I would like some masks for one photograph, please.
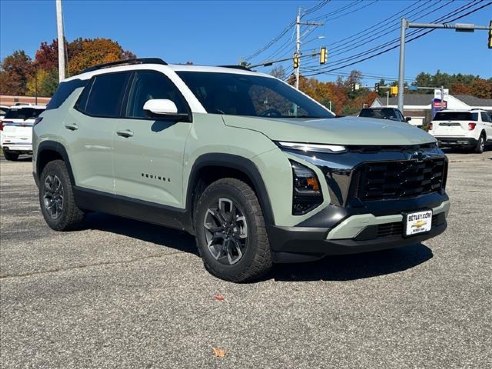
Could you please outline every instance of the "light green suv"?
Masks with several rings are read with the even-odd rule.
[[[445,192],[447,160],[431,135],[408,124],[356,117],[337,118],[322,105],[278,79],[239,67],[207,67],[167,64],[159,59],[137,59],[96,66],[64,81],[34,127],[33,167],[43,216],[51,228],[62,231],[80,227],[85,211],[100,211],[188,231],[196,236],[197,246],[206,268],[219,278],[239,282],[253,280],[265,274],[275,262],[292,262],[316,260],[327,255],[370,251],[418,243],[445,231],[449,200]]]

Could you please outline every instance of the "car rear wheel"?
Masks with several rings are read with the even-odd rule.
[[[233,178],[225,178],[214,182],[206,188],[195,207],[194,222],[197,245],[205,266],[210,273],[222,279],[237,282],[244,282],[258,279],[270,270],[272,263],[270,247],[261,207],[255,194],[251,187],[244,182]]]
[[[475,152],[478,153],[483,153],[485,149],[485,138],[484,134],[482,134],[479,139],[475,148]]]
[[[19,155],[18,153],[8,152],[10,151],[4,150],[3,149],[3,153],[6,160],[11,161],[16,161],[18,159]]]
[[[66,231],[75,229],[79,227],[83,221],[84,213],[77,206],[74,199],[71,181],[67,170],[65,164],[62,160],[56,160],[48,163],[43,170],[39,182],[39,198],[41,210],[46,223],[53,229],[59,231]]]

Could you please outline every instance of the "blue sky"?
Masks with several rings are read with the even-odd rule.
[[[355,65],[342,67],[348,63],[373,54],[383,50],[386,43],[390,47],[400,32],[399,19],[404,14],[413,22],[433,22],[450,14],[460,15],[492,2],[488,0],[464,1],[457,0],[409,1],[357,0],[335,1],[143,1],[93,1],[63,0],[65,35],[67,39],[104,37],[113,39],[140,57],[160,57],[171,63],[193,62],[207,65],[234,64],[262,49],[285,30],[285,34],[264,51],[247,61],[256,64],[269,59],[290,57],[294,50],[294,27],[288,27],[294,20],[299,6],[304,12],[319,4],[319,9],[303,16],[303,22],[321,22],[322,26],[302,26],[302,51],[306,54],[323,46],[329,47],[329,63],[325,69],[329,73],[316,76],[321,80],[335,80],[338,75],[344,76],[355,68],[363,73],[365,85],[373,85],[380,76],[392,81],[397,78],[399,48]],[[479,75],[485,78],[492,78],[492,49],[487,49],[487,32],[459,33],[452,30],[436,30],[408,44],[406,50],[406,79],[410,81],[421,71],[435,73],[438,69],[443,72]],[[0,55],[2,59],[16,50],[25,50],[32,58],[42,41],[51,42],[56,36],[55,0],[0,0]],[[492,17],[492,5],[454,22],[488,25]],[[316,58],[303,58],[301,71],[307,74],[320,71]],[[291,61],[282,63],[288,73],[292,70]],[[268,72],[272,67],[259,69]]]

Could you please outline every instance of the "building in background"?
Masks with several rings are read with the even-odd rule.
[[[43,105],[47,105],[51,98],[47,97],[42,97],[22,96],[0,95],[0,105],[8,106],[12,106],[18,104],[24,104]]]

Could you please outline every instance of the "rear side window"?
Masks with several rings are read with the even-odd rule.
[[[119,73],[111,73],[95,76],[85,88],[76,104],[76,108],[87,115],[99,117],[120,117],[123,100],[128,80],[132,72],[121,72]]]
[[[87,80],[74,79],[66,82],[62,82],[58,87],[54,95],[51,99],[46,108],[46,110],[56,109],[59,108],[72,93],[77,88],[83,87],[87,84]]]
[[[485,112],[481,112],[481,117],[483,122],[492,122],[491,116],[487,113]]]
[[[4,118],[5,119],[24,119],[22,120],[32,119],[38,117],[44,110],[45,109],[25,108],[21,108],[17,109],[15,108],[11,108],[7,113]]]
[[[464,112],[437,112],[433,120],[436,121],[449,121],[453,120],[462,121],[466,120],[469,121],[477,121],[478,119],[478,113]]]

